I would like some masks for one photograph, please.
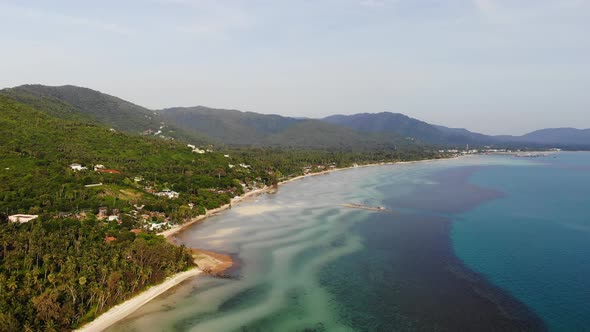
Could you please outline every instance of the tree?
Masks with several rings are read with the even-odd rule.
[[[48,323],[53,320],[54,321],[59,319],[60,315],[60,304],[57,300],[58,296],[58,292],[53,290],[47,290],[39,296],[33,299],[33,303],[34,307],[37,312],[37,317],[44,322]]]

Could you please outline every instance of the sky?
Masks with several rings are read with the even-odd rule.
[[[488,134],[522,134],[537,129],[551,127],[590,128],[590,0],[234,0],[190,0],[12,1],[0,0],[0,88],[29,84],[63,85],[68,84],[89,87],[153,109],[177,106],[205,106],[284,115],[317,118],[333,114],[397,112],[432,123],[468,129]]]

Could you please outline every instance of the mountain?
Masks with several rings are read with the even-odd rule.
[[[81,119],[94,120],[98,123],[120,131],[137,134],[145,132],[164,136],[184,139],[201,143],[207,140],[203,137],[195,134],[189,135],[165,124],[156,112],[116,97],[91,89],[69,85],[61,86],[27,85],[23,85],[18,87],[1,90],[0,93],[20,102],[42,110],[50,115],[66,119]]]
[[[433,125],[438,129],[450,137],[453,137],[458,140],[464,139],[466,143],[477,144],[491,144],[496,143],[495,137],[487,135],[473,132],[463,128],[451,128],[439,125]]]
[[[381,112],[383,113],[363,113],[351,115],[333,115],[322,119],[322,121],[329,123],[347,127],[361,132],[374,133],[391,133],[433,144],[459,144],[482,143],[490,140],[484,135],[478,136],[466,130],[456,129],[433,125],[407,116],[399,113]]]
[[[163,109],[158,111],[162,119],[190,133],[194,132],[202,134],[224,144],[243,146],[251,145],[256,146],[272,146],[302,148],[345,149],[362,149],[397,148],[416,144],[396,134],[388,133],[362,133],[350,128],[313,119],[283,117],[279,115],[268,115],[250,112],[243,112],[235,110],[216,109],[198,106],[196,107]]]
[[[324,118],[322,121],[369,133],[393,133],[432,144],[449,145],[463,145],[467,144],[478,145],[488,145],[519,148],[542,148],[557,147],[574,149],[578,148],[585,149],[590,148],[590,129],[583,130],[571,128],[544,129],[532,132],[522,136],[494,136],[477,133],[461,128],[451,128],[438,125],[434,125],[397,113],[382,112],[384,113],[365,113],[350,115],[335,115]]]
[[[195,144],[217,143],[235,146],[268,146],[279,147],[360,150],[420,148],[423,144],[454,146],[469,144],[476,146],[487,145],[510,147],[544,148],[549,147],[576,148],[590,148],[589,130],[566,128],[543,129],[521,136],[491,136],[472,132],[466,129],[435,125],[397,113],[363,113],[351,115],[334,115],[321,119],[297,118],[204,107],[177,107],[154,111],[113,96],[94,90],[70,85],[60,86],[24,85],[18,87],[0,90],[0,94],[40,110],[53,117],[97,123],[121,131],[136,134],[140,133],[162,137],[179,139]]]
[[[158,111],[161,118],[187,131],[198,132],[203,134],[219,142],[234,145],[259,145],[265,143],[265,138],[272,134],[276,134],[301,121],[294,119],[277,115],[267,115],[250,112],[242,112],[234,110],[217,109],[200,106],[184,108],[180,107],[166,109]]]
[[[551,144],[562,146],[590,146],[590,129],[560,128],[548,128],[531,132],[522,136],[496,136],[497,139],[504,141],[512,141],[526,143]]]

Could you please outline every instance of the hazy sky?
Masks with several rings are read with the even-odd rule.
[[[199,0],[61,1],[0,1],[0,88],[30,83],[54,85],[73,84],[93,88],[151,108],[202,105],[292,116],[320,117],[337,113],[345,114],[389,111],[402,113],[433,123],[465,128],[491,134],[518,134],[544,127],[590,127],[590,0],[321,0],[217,1]]]

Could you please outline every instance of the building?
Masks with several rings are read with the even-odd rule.
[[[77,171],[87,170],[87,167],[83,167],[81,164],[77,163],[74,163],[68,166],[72,169],[72,170]]]
[[[161,222],[163,223],[152,223],[149,225],[149,229],[152,230],[161,230],[161,229],[166,227],[170,225],[166,222]]]
[[[95,170],[93,171],[97,171],[101,169],[105,169],[106,168],[105,166],[101,164],[96,164],[98,165],[95,165],[93,169]]]
[[[167,197],[170,199],[178,198],[180,193],[167,189],[164,190],[156,193],[154,195],[161,197]]]
[[[26,223],[39,217],[37,216],[39,215],[32,215],[20,214],[17,214],[9,216],[9,221],[11,222]]]

